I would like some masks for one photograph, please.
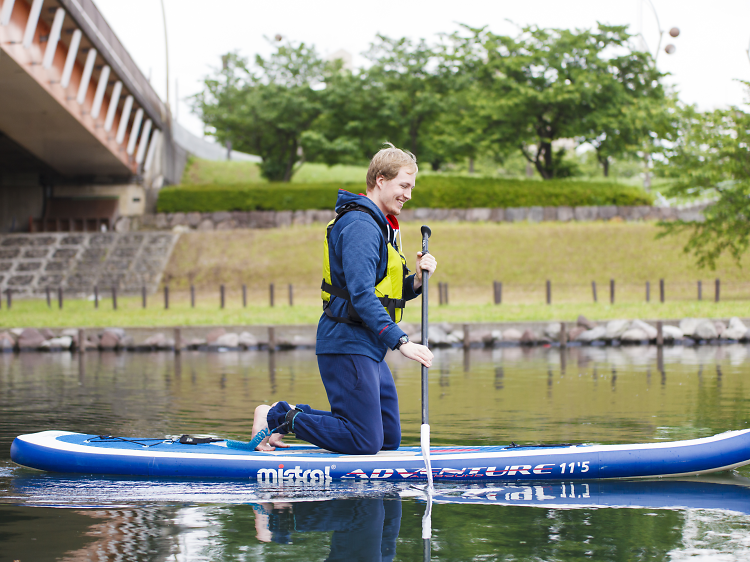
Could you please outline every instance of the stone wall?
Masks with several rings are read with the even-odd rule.
[[[706,205],[685,208],[634,206],[531,207],[503,208],[439,209],[428,208],[404,209],[399,218],[402,222],[417,221],[515,222],[533,222],[554,221],[558,222],[608,220],[638,221],[651,220],[702,220],[702,212]],[[334,210],[305,210],[301,211],[268,211],[193,213],[161,213],[139,217],[122,217],[116,226],[116,230],[124,232],[135,230],[165,230],[177,227],[199,230],[227,230],[241,228],[270,228],[317,223],[326,223],[335,217]]]
[[[0,293],[10,289],[15,296],[41,296],[49,286],[54,292],[61,286],[67,296],[87,296],[92,294],[95,284],[103,291],[108,291],[115,286],[121,294],[138,294],[144,285],[150,293],[155,291],[179,234],[151,232],[125,234],[110,232],[106,233],[60,233],[0,235]]]

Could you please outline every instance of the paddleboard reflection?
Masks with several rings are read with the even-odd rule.
[[[533,506],[551,508],[577,508],[592,507],[674,509],[712,509],[750,514],[750,479],[728,476],[723,478],[643,480],[585,481],[526,484],[510,483],[506,485],[489,485],[485,487],[473,487],[467,490],[439,491],[432,498],[435,504],[487,504]]]

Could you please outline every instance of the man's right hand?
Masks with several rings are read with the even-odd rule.
[[[427,346],[426,346],[409,341],[409,342],[402,344],[399,348],[399,350],[403,356],[421,363],[426,367],[431,367],[431,363],[433,358],[433,354]]]

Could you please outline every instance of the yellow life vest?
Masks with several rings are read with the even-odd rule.
[[[328,223],[324,240],[323,273],[323,281],[321,287],[324,313],[335,321],[350,324],[359,324],[363,323],[353,306],[348,291],[332,285],[330,263],[329,242],[330,232],[337,221],[346,213],[352,211],[362,211],[372,215],[371,211],[363,206],[353,204],[343,208],[336,218]],[[383,305],[391,318],[396,322],[401,322],[404,307],[403,292],[404,279],[408,271],[406,264],[406,259],[399,248],[393,243],[388,243],[387,229],[383,234],[387,247],[388,260],[385,275],[375,286],[375,294]],[[342,298],[348,302],[346,318],[334,316],[330,309],[331,296]]]

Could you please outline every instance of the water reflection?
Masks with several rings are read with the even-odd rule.
[[[393,486],[260,487],[253,483],[71,477],[40,473],[13,466],[8,459],[10,443],[15,435],[53,428],[134,436],[194,433],[246,439],[256,404],[278,400],[325,405],[326,399],[312,350],[274,352],[172,353],[0,354],[0,550],[14,559],[235,560],[294,559],[422,559],[421,518],[427,504],[419,492]],[[748,347],[740,344],[720,347],[556,347],[436,350],[435,368],[430,370],[432,439],[435,444],[573,442],[627,443],[698,437],[747,427],[750,398]],[[733,477],[685,481],[569,483],[438,489],[433,514],[432,559],[604,560],[681,559],[702,555],[734,560],[750,558],[746,529],[750,522],[749,469],[743,468]],[[421,395],[419,367],[395,354],[389,358],[399,392],[405,444],[418,445]]]
[[[134,479],[125,481],[96,478],[67,478],[22,474],[11,479],[16,505],[0,503],[0,529],[4,550],[16,559],[50,559],[83,560],[110,559],[110,554],[124,560],[269,560],[275,557],[298,560],[422,560],[424,544],[421,538],[421,517],[427,506],[421,493],[403,486],[349,486],[266,488],[234,482],[208,482]],[[432,510],[432,560],[495,559],[577,560],[585,557],[601,560],[663,559],[722,553],[726,560],[745,559],[750,552],[745,531],[750,520],[750,480],[736,477],[716,477],[707,479],[519,484],[460,487],[439,485]]]

